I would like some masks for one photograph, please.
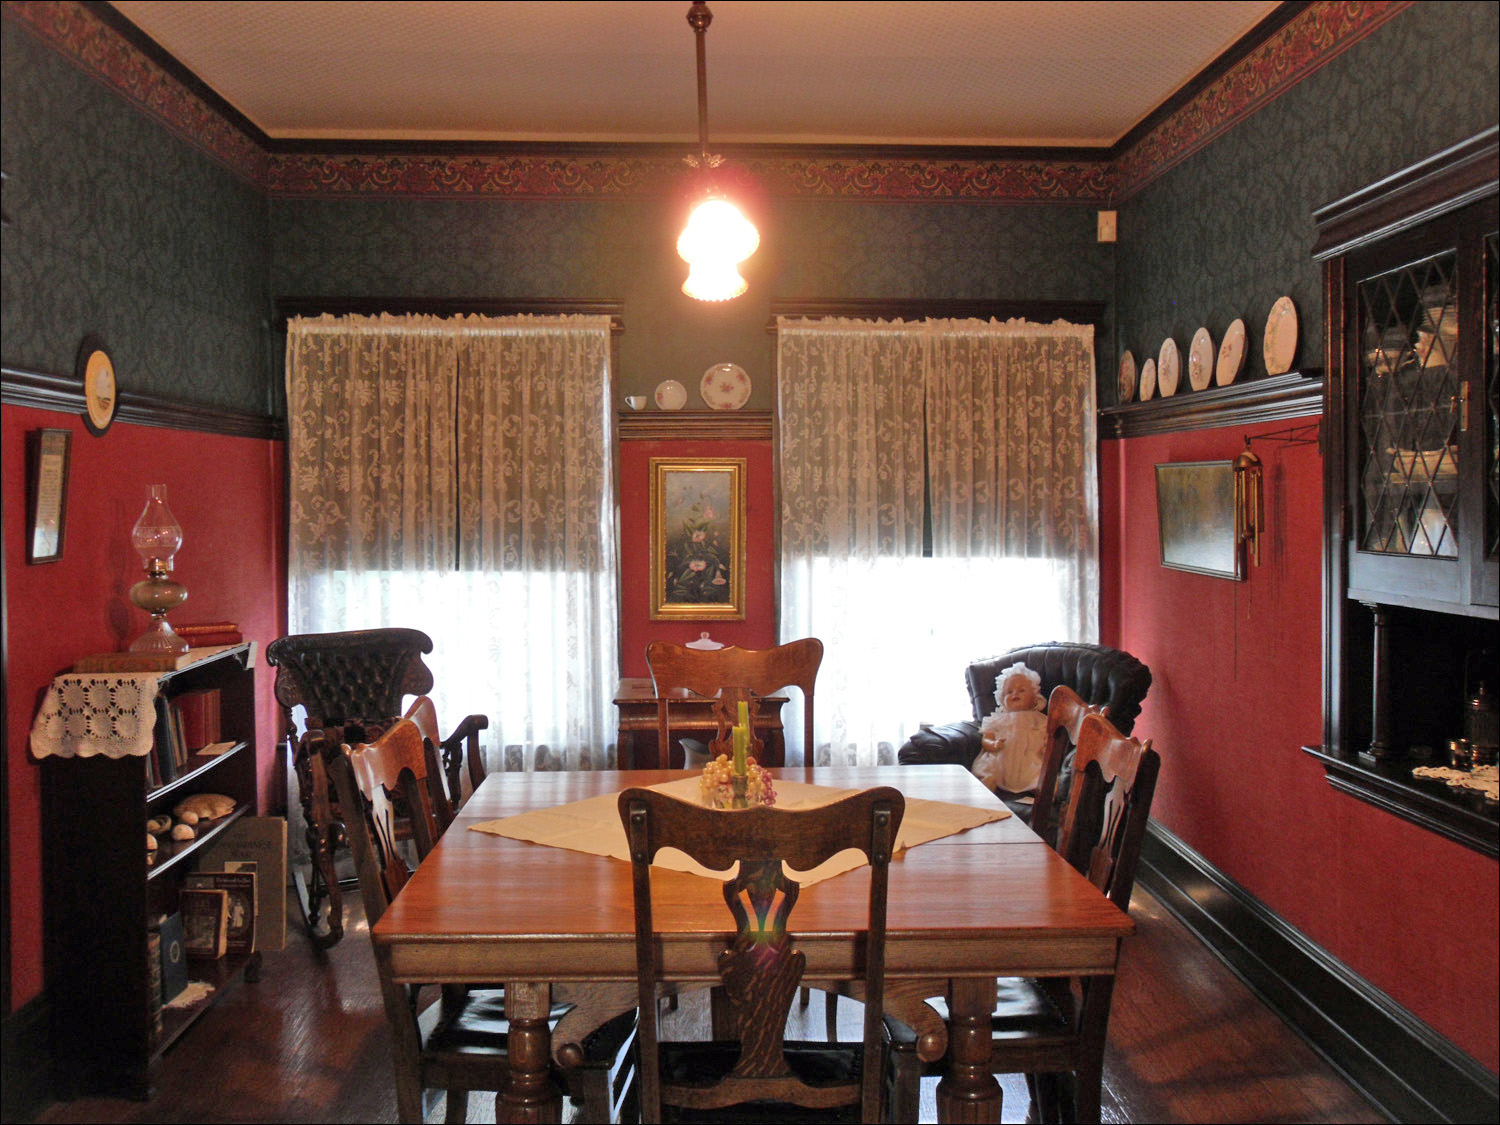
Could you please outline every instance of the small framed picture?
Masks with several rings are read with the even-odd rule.
[[[71,431],[62,429],[40,429],[28,434],[27,561],[33,564],[57,561],[62,556],[64,545]]]
[[[650,459],[651,615],[652,620],[745,620],[746,522],[746,460],[742,458]]]
[[[1233,580],[1244,579],[1243,558],[1236,535],[1234,462],[1228,460],[1156,464],[1156,475],[1161,562],[1164,567]]]

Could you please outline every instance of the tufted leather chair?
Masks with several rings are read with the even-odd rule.
[[[1070,642],[1051,642],[1012,650],[1006,653],[970,664],[966,670],[966,683],[975,718],[917,731],[898,751],[899,764],[959,764],[969,769],[981,749],[980,724],[997,706],[995,694],[997,676],[1007,667],[1020,661],[1041,676],[1041,693],[1045,699],[1057,685],[1067,684],[1087,703],[1104,707],[1111,723],[1123,734],[1129,734],[1153,679],[1149,668],[1129,653],[1105,646]],[[1026,806],[1010,806],[1025,818],[1030,816]],[[1061,774],[1069,775],[1066,761]]]

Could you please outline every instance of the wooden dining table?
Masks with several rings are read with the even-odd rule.
[[[504,1122],[560,1121],[561,1099],[555,1068],[579,1062],[583,1037],[611,1017],[636,1006],[636,962],[630,864],[620,860],[468,830],[485,821],[692,775],[682,771],[491,773],[371,932],[381,970],[402,984],[505,982],[511,1082],[497,1098],[497,1120]],[[950,1060],[937,1090],[940,1121],[999,1122],[1002,1092],[988,1066],[997,976],[1111,976],[1132,921],[1014,816],[904,850],[890,864],[885,999],[887,1012],[917,1029],[919,1057]],[[804,983],[828,988],[859,980],[868,891],[867,867],[803,888],[791,921],[796,945],[807,957]],[[684,872],[654,871],[664,975],[689,989],[717,983],[716,958],[731,934],[729,917],[717,882]],[[840,788],[894,785],[908,798],[983,806],[996,804],[995,797],[962,766],[787,768],[778,778]],[[947,996],[951,1022],[946,1024],[924,1000]],[[551,1031],[548,1019],[553,1003],[575,1004]]]

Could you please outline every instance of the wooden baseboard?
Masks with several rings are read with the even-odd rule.
[[[0,1026],[0,1057],[3,1061],[3,1082],[0,1087],[0,1120],[7,1122],[32,1122],[52,1099],[49,1078],[50,1071],[47,1044],[47,1016],[44,998],[39,996],[6,1016]]]
[[[1138,881],[1226,963],[1254,992],[1380,1110],[1398,1122],[1450,1122],[1493,1121],[1500,1117],[1500,1082],[1479,1063],[1283,921],[1170,832],[1153,822],[1143,846]]]

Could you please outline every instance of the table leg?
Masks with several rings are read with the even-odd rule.
[[[562,1119],[562,1094],[551,1068],[551,1036],[548,1019],[551,1005],[550,986],[545,984],[506,983],[506,1015],[509,1023],[508,1054],[510,1073],[509,1087],[496,1099],[496,1121],[510,1125],[557,1125]]]
[[[1001,1121],[1002,1091],[990,1068],[992,1031],[991,1017],[997,997],[995,978],[957,979],[950,983],[949,1071],[940,1079],[937,1090],[938,1121],[946,1123],[997,1123]]]

